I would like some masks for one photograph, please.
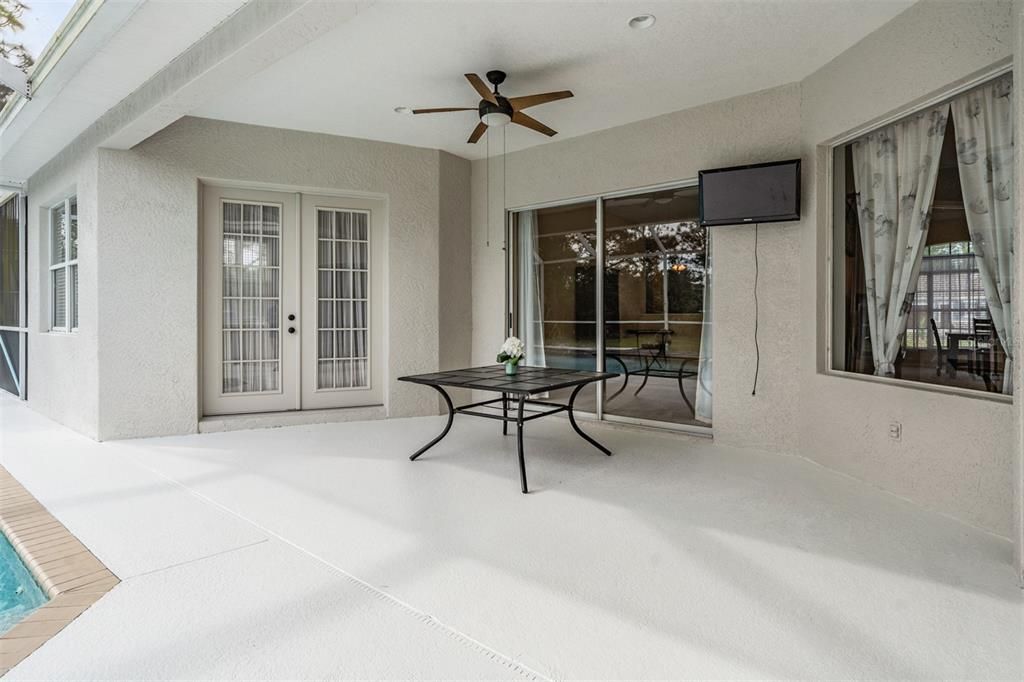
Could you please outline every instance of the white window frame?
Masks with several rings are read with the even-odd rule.
[[[71,258],[72,249],[71,206],[74,201],[76,208],[75,216],[77,221],[77,196],[73,194],[63,200],[47,208],[48,276],[48,297],[49,327],[51,332],[64,333],[73,333],[78,331],[79,327],[71,324],[79,317],[75,313],[78,307],[78,287],[72,285],[72,267],[78,267],[77,233],[75,239],[75,258]],[[56,310],[54,305],[53,272],[64,268],[66,293],[65,298],[65,326],[56,325]],[[67,227],[64,237],[64,262],[54,263],[54,212],[63,207]]]
[[[981,400],[1012,404],[1014,396],[954,386],[948,386],[898,378],[863,374],[835,368],[835,307],[837,302],[835,288],[835,258],[837,221],[836,217],[835,166],[836,150],[867,134],[903,119],[915,113],[949,101],[961,94],[1011,72],[1017,77],[1010,63],[1004,62],[956,85],[950,86],[930,97],[904,107],[893,113],[860,126],[819,145],[818,150],[824,171],[824,185],[819,185],[821,198],[819,215],[827,226],[825,233],[825,307],[823,324],[825,345],[824,367],[819,366],[818,374],[909,389],[954,395]],[[1016,177],[1017,190],[1021,185],[1021,179]]]

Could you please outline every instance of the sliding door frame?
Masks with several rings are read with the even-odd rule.
[[[604,290],[605,260],[605,236],[603,207],[605,200],[633,196],[652,192],[687,188],[699,185],[697,177],[681,180],[559,200],[509,207],[505,209],[505,307],[504,337],[516,333],[517,321],[515,317],[516,291],[513,280],[516,275],[515,263],[517,258],[514,225],[514,214],[521,211],[549,208],[594,201],[596,213],[595,226],[597,246],[595,283],[596,335],[596,371],[605,371],[605,333]],[[687,433],[704,437],[712,437],[713,427],[665,422],[625,416],[606,414],[604,408],[605,382],[597,382],[596,413],[574,411],[579,416],[584,416],[598,420]]]

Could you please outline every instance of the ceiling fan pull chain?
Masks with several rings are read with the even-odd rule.
[[[507,221],[507,136],[508,126],[502,128],[502,141],[503,151],[502,155],[503,165],[502,171],[503,193],[503,213],[502,217],[505,228],[503,235],[503,251],[507,249],[507,240],[508,236]]]

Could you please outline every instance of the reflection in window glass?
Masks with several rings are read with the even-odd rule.
[[[514,216],[513,228],[515,329],[525,343],[525,365],[588,370],[597,368],[597,342],[596,287],[597,267],[596,202],[589,202],[518,212]],[[577,397],[577,409],[588,412],[596,412],[596,385],[590,384]]]
[[[605,406],[606,413],[640,419],[689,424],[711,425],[710,321],[704,318],[708,255],[708,231],[698,223],[696,186],[604,200],[605,278],[605,344],[606,368],[623,374],[622,379],[609,384]]]

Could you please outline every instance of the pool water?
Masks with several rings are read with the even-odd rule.
[[[0,635],[7,631],[23,618],[48,600],[13,547],[4,535],[0,532]]]

